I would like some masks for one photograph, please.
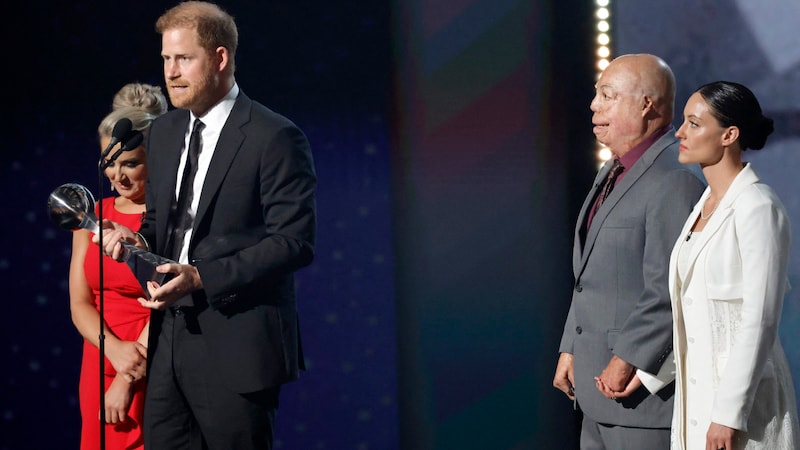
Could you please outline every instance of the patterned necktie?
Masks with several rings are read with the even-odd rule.
[[[598,203],[596,208],[599,208],[614,188],[617,179],[624,169],[624,167],[618,159],[614,159],[612,166],[605,180],[603,185]]]
[[[172,236],[172,259],[178,262],[180,255],[186,230],[191,226],[193,218],[190,213],[189,208],[192,202],[193,196],[193,185],[198,166],[198,160],[202,145],[202,138],[201,133],[205,125],[197,118],[194,123],[188,146],[186,161],[184,167],[179,194],[175,206],[172,217],[174,225]]]

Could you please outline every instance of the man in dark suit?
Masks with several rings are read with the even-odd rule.
[[[667,279],[670,252],[685,220],[704,188],[703,183],[677,162],[678,146],[672,126],[675,90],[674,75],[662,60],[652,55],[626,55],[613,60],[596,83],[596,94],[592,102],[594,132],[598,140],[609,147],[614,157],[599,172],[578,216],[573,252],[574,290],[560,345],[560,355],[553,383],[582,409],[581,449],[669,449],[673,387],[671,383],[672,321]]]
[[[163,70],[170,99],[175,108],[151,126],[148,141],[147,213],[139,235],[115,224],[104,223],[105,251],[120,260],[121,238],[177,262],[159,266],[157,271],[172,275],[162,286],[151,282],[148,289],[151,298],[139,300],[142,305],[153,309],[149,343],[147,391],[144,422],[146,447],[153,449],[271,449],[280,385],[296,378],[303,366],[292,272],[312,262],[315,237],[315,174],[310,147],[303,133],[291,121],[245,96],[234,80],[234,61],[239,33],[232,17],[212,2],[189,1],[172,8],[159,18],[156,27],[162,37]]]

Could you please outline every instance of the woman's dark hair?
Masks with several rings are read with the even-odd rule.
[[[695,91],[701,95],[711,108],[711,113],[718,121],[722,127],[737,126],[740,132],[739,140],[742,151],[748,149],[759,150],[763,148],[769,135],[774,131],[773,120],[763,115],[759,102],[751,90],[743,85],[733,82],[717,81],[702,86]]]

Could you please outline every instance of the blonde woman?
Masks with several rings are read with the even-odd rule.
[[[110,450],[143,448],[142,422],[145,382],[147,333],[149,322],[149,310],[141,307],[136,299],[145,294],[128,267],[105,257],[103,284],[104,304],[105,396],[106,448]],[[70,307],[73,323],[84,339],[84,344],[79,389],[80,407],[82,420],[80,449],[100,449],[100,437],[99,384],[99,344],[100,324],[98,299],[100,294],[99,253],[96,246],[90,246],[91,234],[86,229],[73,232],[73,243],[69,277]],[[144,145],[124,153],[104,170],[112,188],[119,195],[102,198],[104,218],[127,224],[131,228],[138,229],[145,211],[145,183],[147,172]],[[103,119],[98,128],[101,150],[110,144],[113,127],[122,118],[130,118],[134,130],[147,132],[152,121],[167,110],[166,99],[160,88],[144,84],[133,83],[125,86],[115,95],[114,110]],[[110,155],[117,153],[115,147]]]

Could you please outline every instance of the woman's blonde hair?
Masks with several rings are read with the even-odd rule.
[[[124,86],[115,94],[112,104],[112,111],[102,119],[98,128],[98,133],[101,138],[111,137],[115,125],[121,118],[128,118],[132,123],[132,129],[140,131],[146,135],[151,122],[168,110],[167,101],[160,87],[142,83],[129,83]]]
[[[112,104],[112,109],[115,110],[126,106],[137,107],[142,109],[155,115],[161,115],[167,111],[167,101],[160,87],[142,83],[129,83],[124,86],[115,94]]]

